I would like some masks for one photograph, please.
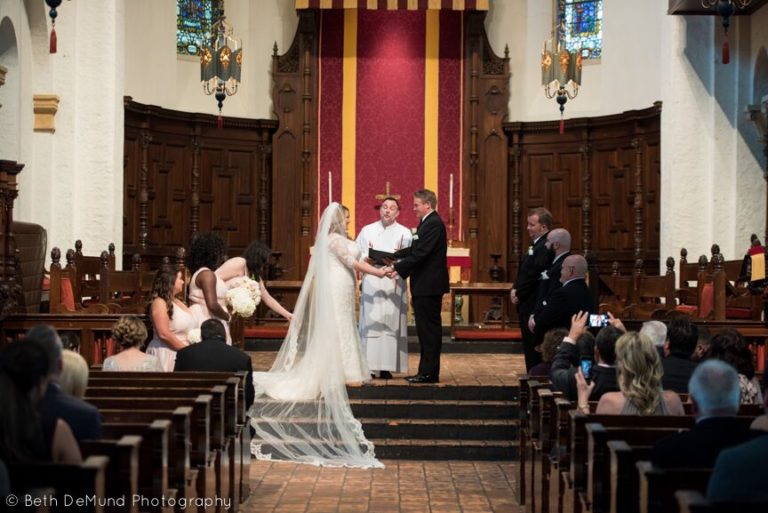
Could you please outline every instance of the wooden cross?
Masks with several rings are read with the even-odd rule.
[[[400,199],[400,195],[398,194],[391,194],[390,189],[391,184],[388,180],[385,184],[385,193],[383,194],[379,194],[375,195],[375,199],[382,201],[386,198],[388,197],[392,197],[398,200]]]

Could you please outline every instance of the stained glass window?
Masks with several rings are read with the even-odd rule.
[[[600,59],[602,52],[602,32],[603,10],[603,0],[560,0],[560,18],[564,32],[563,39],[568,50],[573,51],[582,49],[583,58],[594,59]]]
[[[210,33],[212,24],[218,20],[223,14],[224,10],[223,0],[177,0],[177,54],[192,55],[198,55],[203,41]]]

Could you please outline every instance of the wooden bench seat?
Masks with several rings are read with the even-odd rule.
[[[107,499],[106,490],[106,472],[109,459],[105,456],[90,456],[80,465],[44,463],[8,464],[8,468],[12,490],[17,497],[23,494],[28,490],[44,487],[52,489],[55,502],[49,499],[51,513],[70,512],[74,510],[90,513],[102,513]],[[67,503],[67,496],[72,499],[79,498],[93,497],[94,500],[80,506]]]
[[[128,499],[123,506],[107,502],[104,509],[108,513],[119,511],[133,513],[138,513],[138,506],[131,498],[138,493],[139,457],[142,440],[142,436],[130,435],[118,439],[84,440],[79,443],[84,458],[91,456],[106,456],[108,460],[105,476],[105,490],[106,496],[111,498],[124,497]]]

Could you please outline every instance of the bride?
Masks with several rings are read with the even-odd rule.
[[[384,467],[375,457],[373,444],[365,438],[361,424],[352,414],[346,390],[346,383],[367,381],[371,375],[361,350],[355,312],[356,270],[383,278],[385,272],[359,260],[360,251],[354,242],[347,239],[343,211],[338,203],[331,203],[322,214],[313,252],[284,342],[270,371],[253,373],[255,400],[248,413],[255,435],[251,443],[252,452],[259,460],[283,460],[327,466],[370,467]]]

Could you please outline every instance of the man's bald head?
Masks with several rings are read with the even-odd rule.
[[[555,256],[558,256],[567,252],[570,251],[571,245],[571,237],[569,232],[566,229],[558,228],[551,231],[547,234],[547,238],[546,247],[554,251]]]
[[[565,283],[570,280],[579,278],[584,279],[586,276],[587,269],[588,267],[586,259],[580,255],[570,255],[563,260],[561,275],[561,282]]]

